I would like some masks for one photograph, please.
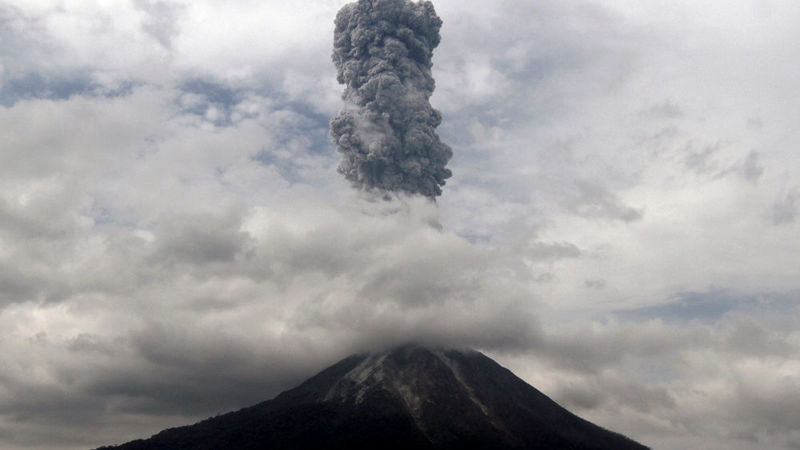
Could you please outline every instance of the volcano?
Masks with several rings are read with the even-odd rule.
[[[648,448],[619,434],[604,429],[574,415],[491,359],[477,351],[435,349],[416,346],[405,346],[378,353],[353,355],[333,365],[296,387],[260,404],[205,420],[193,425],[165,430],[149,438],[97,450],[248,449],[302,450],[309,449],[454,449],[631,450],[643,450]]]

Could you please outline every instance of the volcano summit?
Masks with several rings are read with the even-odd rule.
[[[138,440],[116,447],[103,447],[104,450],[239,449],[437,449],[643,450],[647,447],[577,417],[494,361],[479,352],[405,346],[380,353],[353,355],[333,365],[296,387],[260,404],[203,421],[194,425],[165,430],[146,440]]]

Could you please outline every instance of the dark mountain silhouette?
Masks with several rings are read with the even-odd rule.
[[[101,447],[107,450],[238,449],[454,449],[640,450],[648,448],[623,436],[601,428],[574,415],[480,352],[433,349],[406,346],[381,353],[351,356],[322,371],[299,386],[263,403],[187,426],[165,430],[146,440],[138,440],[114,447]]]

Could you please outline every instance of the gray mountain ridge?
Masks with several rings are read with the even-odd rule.
[[[187,426],[165,430],[145,440],[138,440],[114,447],[101,447],[101,450],[241,449],[456,449],[639,450],[648,448],[621,435],[599,427],[574,415],[494,361],[477,351],[434,348],[408,345],[381,352],[353,355],[329,367],[298,386],[262,403]]]

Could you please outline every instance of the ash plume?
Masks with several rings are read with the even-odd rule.
[[[434,129],[441,123],[441,114],[430,106],[429,100],[435,85],[431,72],[433,49],[439,44],[441,21],[428,0],[415,3],[408,0],[361,0],[344,6],[337,15],[335,24],[333,60],[337,69],[337,80],[346,86],[343,96],[346,105],[331,121],[331,134],[342,157],[338,170],[359,189],[419,194],[432,198],[441,194],[441,187],[452,172],[444,167],[453,154],[451,148],[440,140]]]

